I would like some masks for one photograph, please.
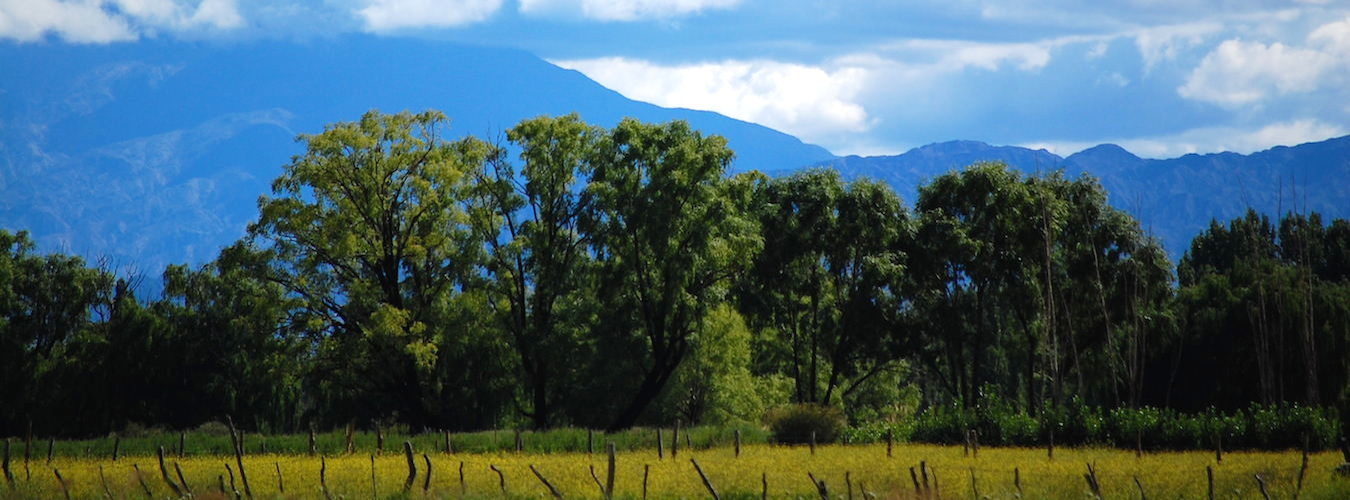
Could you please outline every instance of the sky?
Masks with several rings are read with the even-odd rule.
[[[320,39],[354,32],[519,48],[588,77],[630,98],[665,106],[708,110],[778,129],[842,155],[898,154],[924,144],[960,139],[1042,148],[1064,156],[1100,143],[1117,143],[1141,156],[1156,158],[1222,151],[1248,152],[1350,135],[1350,0],[1125,0],[1119,1],[1027,0],[45,0],[0,0],[0,44],[128,44],[167,39],[226,43]]]

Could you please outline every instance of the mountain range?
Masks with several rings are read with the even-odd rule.
[[[610,127],[626,116],[652,122],[684,119],[697,129],[726,136],[736,153],[738,167],[764,169],[806,164],[835,157],[828,151],[769,128],[704,111],[664,108],[627,99],[585,77],[522,51],[397,38],[350,36],[332,39],[284,43],[203,43],[159,41],[93,46],[0,43],[0,228],[29,230],[43,251],[64,251],[107,260],[154,276],[167,263],[210,261],[221,247],[239,238],[256,214],[256,203],[292,156],[303,152],[296,135],[321,132],[326,123],[357,120],[365,111],[440,110],[451,118],[451,136],[473,135],[489,140],[504,138],[504,131],[527,117],[577,112],[587,122]]]
[[[1319,212],[1327,223],[1331,217],[1350,218],[1350,136],[1300,145],[1278,147],[1246,155],[1229,152],[1210,154],[1192,154],[1170,159],[1143,159],[1114,144],[1102,144],[1063,158],[1047,151],[1013,146],[993,146],[977,141],[955,141],[926,145],[895,156],[843,157],[816,163],[812,166],[838,169],[845,178],[869,177],[890,184],[911,204],[915,199],[917,186],[937,176],[979,161],[1001,161],[1027,174],[1062,169],[1067,176],[1092,175],[1107,190],[1109,203],[1136,216],[1145,230],[1160,238],[1172,259],[1180,258],[1194,237],[1216,220],[1222,223],[1242,215],[1249,207],[1265,214]]]
[[[911,203],[918,183],[979,160],[999,160],[1025,171],[1064,169],[1069,175],[1090,174],[1100,178],[1115,205],[1131,212],[1162,239],[1174,257],[1211,218],[1229,219],[1249,206],[1268,212],[1295,206],[1342,218],[1350,215],[1350,137],[1244,155],[1226,153],[1161,160],[1141,159],[1118,147],[1104,144],[1064,158],[1042,150],[959,141],[927,145],[896,156],[841,157],[776,130],[709,112],[666,108],[627,99],[585,77],[523,51],[410,39],[350,36],[289,43],[148,41],[97,46],[0,43],[0,229],[31,231],[41,250],[71,252],[153,276],[166,264],[210,261],[219,248],[239,238],[256,214],[256,202],[292,156],[302,152],[296,135],[321,132],[325,124],[354,120],[370,108],[385,111],[440,109],[452,119],[451,136],[473,135],[492,140],[524,118],[577,112],[589,123],[610,127],[626,116],[654,122],[682,119],[703,132],[724,135],[736,152],[735,171],[757,169],[778,175],[814,166],[837,167],[847,178],[866,176],[889,182]]]

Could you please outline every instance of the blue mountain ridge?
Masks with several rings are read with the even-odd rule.
[[[916,199],[917,187],[933,178],[978,161],[1001,161],[1024,173],[1047,172],[1061,168],[1070,178],[1087,174],[1097,178],[1108,193],[1108,202],[1135,216],[1146,230],[1159,238],[1175,261],[1186,251],[1192,239],[1206,228],[1212,219],[1224,223],[1243,214],[1249,207],[1266,214],[1319,212],[1327,223],[1332,217],[1350,218],[1350,136],[1293,146],[1280,146],[1247,155],[1234,153],[1192,154],[1170,159],[1143,159],[1114,144],[1102,144],[1063,158],[1047,151],[1011,146],[993,146],[977,141],[953,141],[926,145],[899,155],[866,157],[850,156],[814,163],[812,167],[837,168],[846,179],[868,177],[891,184],[909,203]],[[774,172],[779,175],[791,173],[794,169]]]
[[[1177,258],[1211,219],[1225,220],[1238,216],[1249,206],[1267,213],[1297,209],[1350,218],[1350,137],[1241,155],[1227,152],[1162,160],[1142,159],[1115,145],[1100,145],[1064,158],[1042,150],[965,141],[932,144],[895,156],[841,157],[777,131],[710,112],[665,108],[630,100],[574,71],[562,69],[524,51],[409,39],[347,36],[301,42],[204,43],[160,41],[94,46],[0,43],[0,229],[31,230],[42,251],[67,251],[154,276],[165,264],[209,261],[221,247],[239,238],[256,214],[256,202],[292,155],[302,152],[295,135],[320,132],[326,123],[354,120],[370,108],[386,111],[440,109],[452,119],[450,136],[474,135],[491,140],[525,117],[576,112],[591,123],[610,127],[626,116],[654,122],[682,119],[704,132],[724,135],[736,152],[735,171],[757,169],[779,176],[812,166],[838,168],[846,178],[869,177],[890,183],[910,203],[920,182],[978,161],[1001,160],[1025,172],[1064,169],[1068,175],[1093,174],[1108,189],[1112,204],[1135,215]]]
[[[769,128],[709,112],[666,108],[627,99],[574,71],[562,69],[524,51],[407,39],[349,36],[331,39],[293,42],[205,43],[158,41],[98,46],[0,43],[0,228],[31,231],[42,251],[69,251],[153,276],[166,264],[210,261],[219,249],[242,236],[248,223],[256,217],[256,203],[292,156],[303,152],[296,134],[320,132],[325,124],[354,120],[371,108],[387,112],[439,109],[451,118],[450,136],[474,135],[491,141],[503,138],[503,131],[528,117],[578,112],[588,122],[609,127],[628,116],[651,122],[684,119],[699,131],[727,136],[738,170],[785,168],[833,158],[831,152]]]

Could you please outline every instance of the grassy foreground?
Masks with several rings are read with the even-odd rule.
[[[864,499],[864,490],[881,498],[917,498],[909,470],[924,461],[935,477],[935,497],[954,498],[1015,498],[1014,468],[1020,478],[1021,498],[1092,498],[1085,476],[1087,463],[1094,463],[1103,498],[1140,498],[1140,485],[1150,499],[1207,498],[1206,466],[1213,466],[1215,498],[1262,498],[1255,476],[1262,476],[1271,498],[1294,498],[1302,456],[1296,452],[1227,452],[1220,463],[1208,452],[1158,453],[1136,458],[1133,452],[1107,449],[1057,449],[1053,460],[1047,458],[1045,449],[983,448],[977,457],[965,457],[960,446],[897,445],[888,459],[885,445],[819,447],[813,455],[808,447],[748,445],[738,459],[731,448],[680,451],[678,458],[659,459],[652,450],[617,453],[615,497],[642,498],[645,473],[648,498],[710,498],[689,458],[696,459],[723,498],[759,498],[765,480],[770,498],[817,498],[807,473],[825,482],[832,498],[847,498],[850,482],[856,499]],[[427,453],[432,465],[431,480],[425,491],[426,461],[417,453],[417,475],[410,493],[401,493],[409,471],[403,454],[388,452],[373,459],[367,454],[326,458],[326,483],[333,498],[503,497],[499,476],[489,466],[501,469],[508,497],[550,498],[547,488],[528,468],[533,465],[566,497],[599,498],[601,492],[591,474],[591,466],[602,483],[606,477],[606,456],[600,453]],[[163,498],[175,496],[161,475],[155,456],[136,455],[118,459],[61,457],[10,464],[16,481],[0,490],[2,498],[64,498],[53,469],[60,470],[71,498],[104,498],[100,467],[113,498]],[[246,455],[245,469],[254,498],[326,498],[320,484],[320,459],[304,455]],[[197,498],[225,498],[218,485],[231,489],[226,464],[235,469],[234,457],[218,456],[166,457],[169,474],[178,483],[174,461]],[[1350,479],[1335,476],[1332,469],[1342,461],[1339,453],[1311,454],[1300,499],[1350,498]],[[236,487],[242,492],[244,484],[236,477]]]

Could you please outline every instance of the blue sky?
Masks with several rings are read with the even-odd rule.
[[[357,32],[522,48],[564,67],[578,70],[631,98],[666,106],[711,110],[782,130],[841,154],[894,154],[922,144],[957,139],[1040,147],[1065,155],[1102,142],[1114,142],[1146,157],[1172,157],[1191,152],[1250,151],[1347,135],[1350,125],[1350,2],[1331,0],[1135,0],[1113,1],[946,0],[942,1],[573,0],[0,0],[0,39],[3,43],[76,44],[136,43],[152,39],[206,40],[214,42],[311,40]]]

